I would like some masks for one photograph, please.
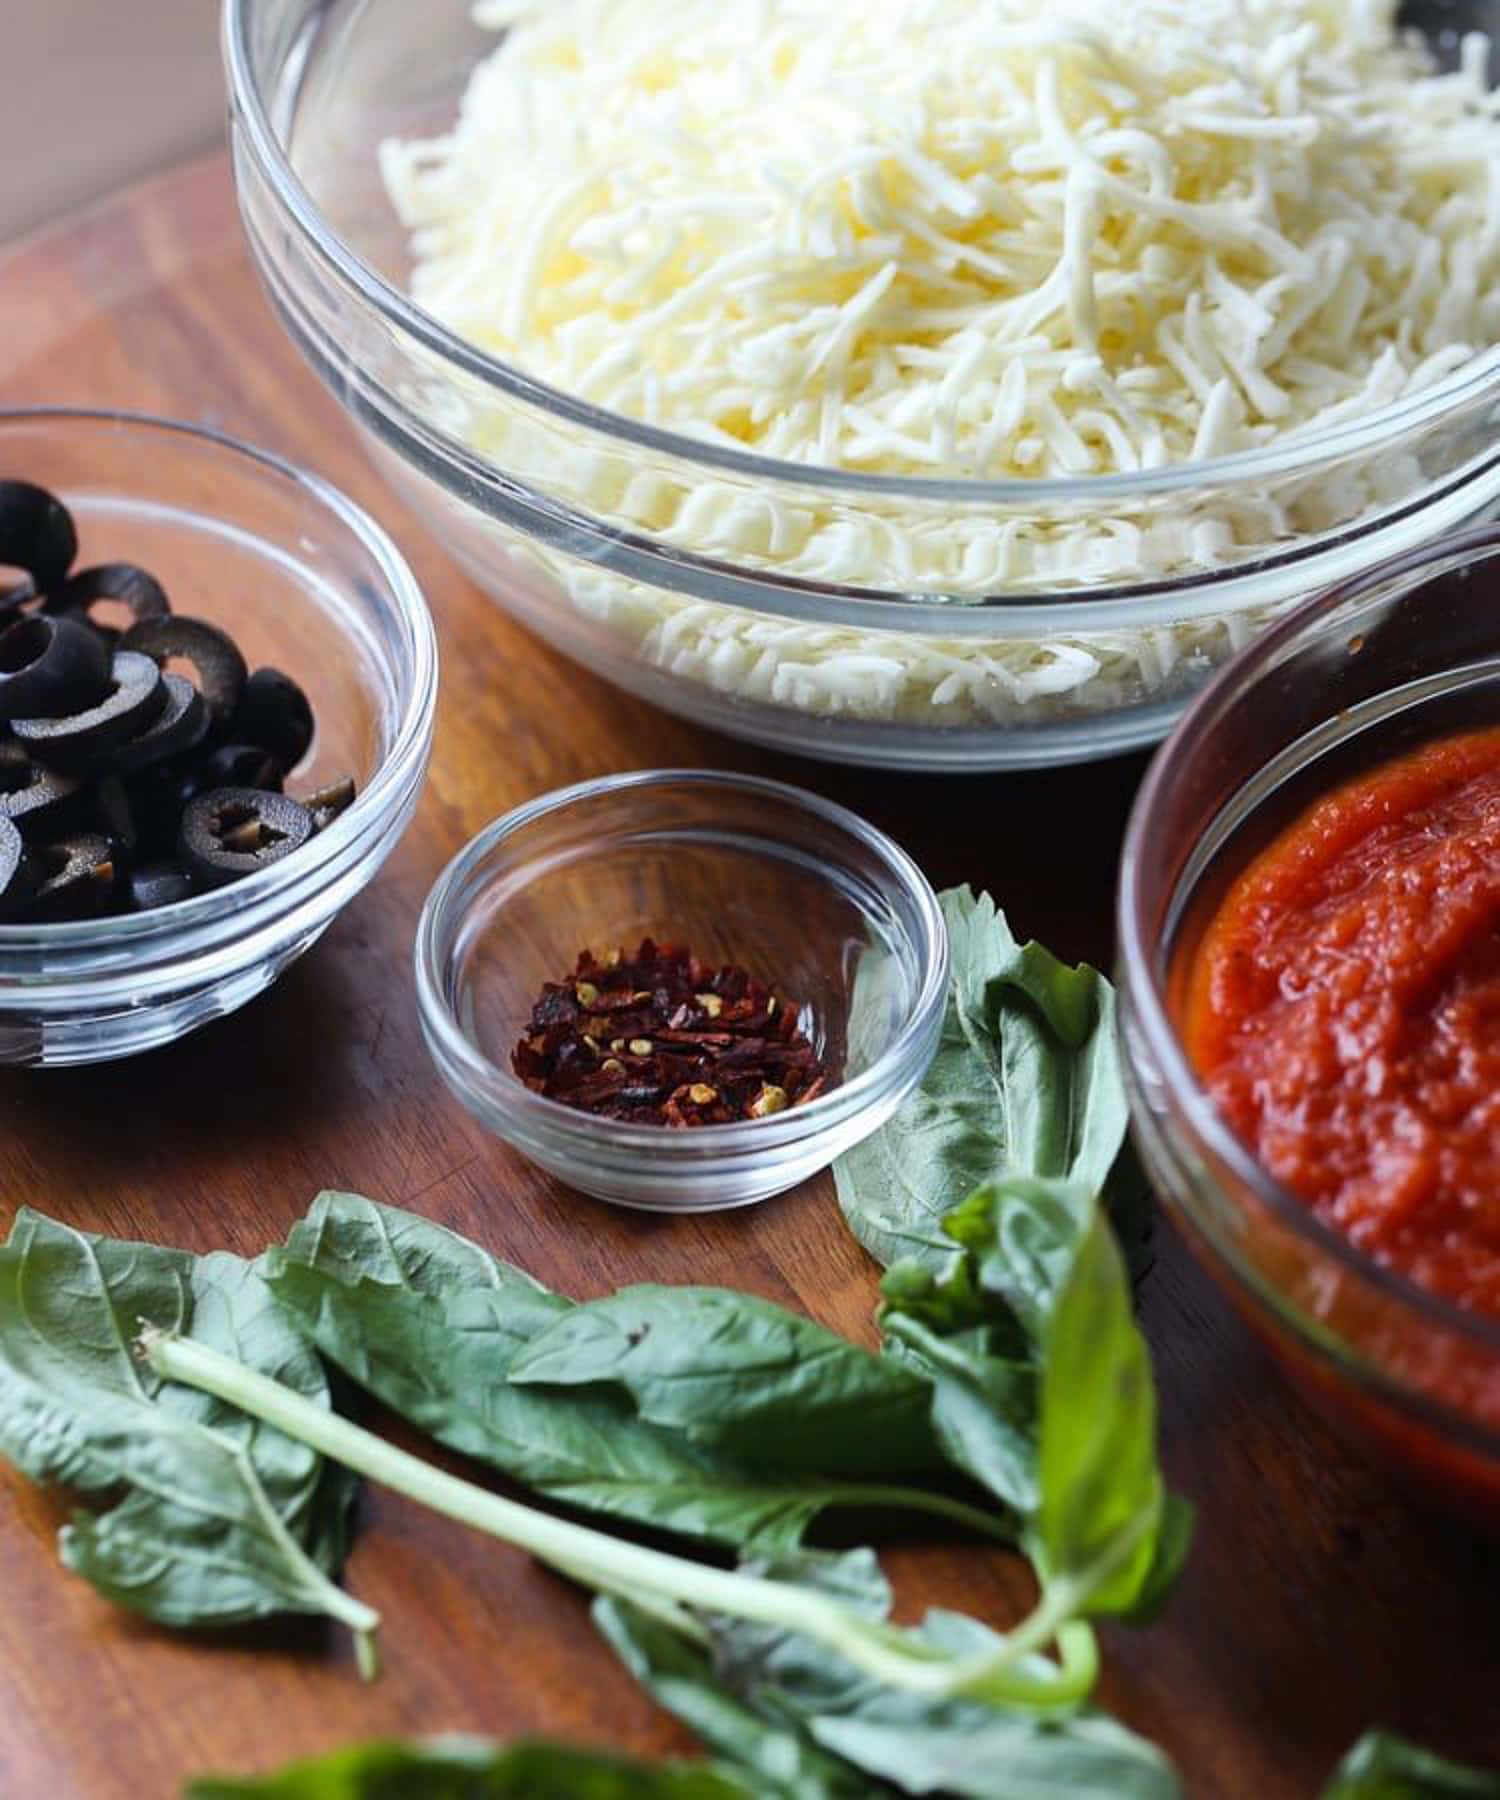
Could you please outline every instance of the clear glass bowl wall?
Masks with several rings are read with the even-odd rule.
[[[621,685],[671,710],[748,739],[838,760],[957,771],[1044,765],[1117,753],[1159,739],[1194,688],[1285,606],[1484,512],[1500,498],[1499,371],[1489,365],[1359,423],[1277,449],[1144,475],[990,484],[835,474],[716,450],[579,404],[466,346],[404,299],[410,258],[378,173],[377,148],[388,136],[432,136],[451,124],[472,67],[497,41],[471,23],[469,0],[224,0],[235,168],[248,240],[291,336],[355,419],[384,475],[481,586],[541,636]],[[968,568],[952,548],[979,521],[1015,521],[1020,538],[1068,521],[1085,525],[1087,546],[1067,591],[1039,591]],[[768,535],[772,510],[869,539],[882,585],[860,590],[778,575]],[[1133,535],[1161,521],[1205,527],[1171,575],[1131,586]],[[1414,22],[1451,53],[1454,28],[1500,20],[1500,5],[1436,3]],[[1231,562],[1216,548],[1228,528],[1240,540]]]
[[[1136,1139],[1153,1182],[1205,1263],[1311,1399],[1338,1427],[1440,1499],[1495,1527],[1500,1524],[1500,1324],[1429,1293],[1363,1254],[1268,1174],[1223,1122],[1187,1060],[1178,1027],[1180,974],[1228,882],[1303,808],[1342,780],[1445,732],[1495,725],[1500,707],[1500,529],[1490,527],[1410,555],[1313,603],[1268,632],[1205,692],[1159,755],[1138,798],[1125,844],[1120,887],[1121,1014]]]

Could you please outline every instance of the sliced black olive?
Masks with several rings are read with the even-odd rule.
[[[26,718],[58,718],[79,713],[97,704],[109,690],[111,658],[100,637],[88,627],[73,620],[37,614],[20,620],[0,633],[0,720]]]
[[[150,657],[120,649],[111,664],[112,691],[97,705],[64,719],[25,718],[12,721],[12,731],[38,760],[67,772],[81,771],[109,750],[138,736],[152,724],[163,708],[167,691],[160,670]]]
[[[174,657],[190,663],[197,671],[199,688],[216,725],[224,725],[233,717],[247,679],[246,663],[232,639],[223,631],[207,622],[180,615],[146,619],[131,627],[120,640],[119,648],[149,656],[161,667]]]
[[[161,678],[166,692],[161,711],[151,725],[141,734],[109,753],[109,767],[117,774],[128,774],[196,748],[208,731],[210,721],[208,709],[197,689],[186,677],[167,672]]]
[[[198,887],[222,887],[279,861],[305,844],[312,832],[312,818],[305,808],[286,796],[247,788],[215,790],[194,799],[183,814],[179,838],[179,856]]]
[[[260,747],[277,757],[284,771],[293,769],[307,754],[314,735],[314,714],[307,697],[295,681],[277,669],[268,667],[256,671],[247,678],[229,733],[234,739]]]
[[[8,817],[0,817],[0,892],[8,886],[24,855],[24,844],[17,829]]]
[[[95,819],[98,829],[109,838],[118,860],[128,862],[134,859],[140,844],[140,833],[135,814],[134,804],[125,784],[119,777],[111,775],[101,780],[93,791]]]
[[[97,916],[108,908],[114,891],[116,873],[111,844],[102,834],[83,833],[47,846],[34,853],[39,882],[25,913],[30,920],[53,921]]]
[[[160,862],[135,869],[129,876],[128,889],[131,906],[135,911],[146,912],[177,903],[190,897],[195,890],[191,879],[183,868],[176,863]]]
[[[78,780],[48,770],[32,759],[20,743],[11,740],[0,743],[0,813],[28,835],[44,832],[53,834],[66,828],[71,816],[76,814],[82,790]]]
[[[270,751],[255,744],[229,743],[217,747],[206,755],[198,765],[204,777],[198,791],[227,787],[250,788],[279,792],[282,788],[283,767]]]
[[[38,597],[34,584],[29,577],[24,576],[18,580],[7,581],[0,577],[0,626],[8,620],[23,616],[30,603],[36,602]]]
[[[147,855],[172,855],[176,850],[180,820],[188,805],[201,794],[224,788],[257,788],[270,792],[281,792],[282,772],[274,757],[255,746],[222,745],[208,751],[202,750],[167,760],[131,776],[130,787]]]
[[[356,796],[356,785],[352,777],[345,776],[303,797],[301,803],[312,816],[316,833],[324,830],[352,804]]]
[[[31,897],[32,886],[25,844],[18,830],[8,817],[0,814],[0,919],[8,918]]]
[[[175,855],[181,816],[188,803],[205,789],[194,762],[185,766],[168,760],[128,778],[127,784],[140,841],[140,856],[149,860]]]
[[[46,595],[45,606],[47,612],[75,617],[93,627],[107,642],[113,643],[121,634],[119,629],[94,617],[93,607],[114,602],[127,610],[132,625],[144,620],[168,616],[172,612],[165,590],[149,572],[131,563],[118,562],[94,566],[77,572]]]
[[[0,733],[0,798],[13,795],[30,784],[35,777],[35,766],[28,752],[16,741],[7,734]]]
[[[29,482],[0,479],[0,566],[22,570],[23,578],[0,587],[0,614],[50,589],[65,578],[77,554],[77,535],[70,512],[52,493]]]

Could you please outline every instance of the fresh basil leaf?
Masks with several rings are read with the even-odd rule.
[[[756,1775],[759,1793],[782,1800],[868,1800],[874,1791],[867,1776],[819,1748],[796,1723],[769,1720],[721,1683],[707,1654],[639,1609],[613,1598],[599,1598],[594,1605],[595,1624],[640,1684],[714,1752]]]
[[[511,1366],[511,1382],[528,1386],[616,1385],[630,1394],[641,1418],[757,1463],[788,1470],[836,1470],[845,1475],[929,1470],[939,1462],[929,1417],[930,1387],[917,1373],[859,1347],[808,1319],[756,1297],[725,1289],[642,1285],[575,1307],[532,1342]]]
[[[1013,1176],[979,1189],[947,1217],[945,1229],[961,1256],[941,1272],[913,1259],[896,1264],[884,1277],[881,1322],[888,1352],[927,1376],[933,1386],[933,1420],[946,1456],[1024,1518],[1035,1515],[1041,1500],[1038,1454],[1041,1400],[1039,1382],[1044,1336],[1094,1207],[1085,1191],[1072,1185]]]
[[[156,1381],[129,1348],[142,1319],[220,1349],[326,1407],[329,1397],[321,1364],[277,1310],[253,1266],[225,1253],[206,1256],[95,1237],[23,1209],[0,1256],[0,1451],[28,1476],[105,1496],[126,1489],[116,1505],[99,1514],[80,1511],[60,1535],[61,1558],[114,1602],[167,1624],[217,1626],[290,1611],[328,1613],[367,1631],[374,1617],[331,1583],[345,1556],[355,1479],[305,1446],[196,1391]]]
[[[1033,1526],[1046,1583],[1065,1581],[1076,1594],[1079,1614],[1129,1616],[1144,1599],[1159,1600],[1162,1530],[1167,1498],[1156,1454],[1156,1402],[1148,1351],[1134,1318],[1129,1283],[1113,1234],[1100,1212],[1080,1242],[1065,1281],[1042,1331],[1038,1467],[1040,1498]],[[1180,1562],[1183,1536],[1180,1511],[1170,1533],[1169,1568]]]
[[[1154,1621],[1163,1610],[1182,1572],[1192,1546],[1195,1524],[1193,1505],[1177,1495],[1167,1492],[1156,1534],[1152,1559],[1128,1608],[1127,1621],[1134,1625],[1145,1625]]]
[[[804,1637],[768,1626],[709,1617],[712,1657],[681,1647],[636,1615],[614,1611],[606,1634],[659,1701],[724,1754],[742,1754],[755,1728],[743,1715],[775,1729],[786,1769],[804,1772],[810,1744],[863,1772],[863,1794],[883,1792],[882,1782],[902,1792],[1027,1800],[1175,1800],[1181,1791],[1172,1767],[1154,1747],[1090,1708],[1055,1717],[973,1701],[936,1702],[881,1686]],[[872,1555],[862,1551],[839,1557],[780,1557],[760,1571],[831,1591],[874,1618],[889,1616],[891,1593]],[[934,1609],[918,1629],[938,1648],[976,1658],[998,1650],[1002,1640],[976,1620]],[[724,1736],[714,1735],[715,1719],[731,1720]],[[770,1789],[819,1796],[816,1788]]]
[[[1096,1195],[1077,1183],[1022,1176],[1002,1178],[975,1192],[944,1221],[949,1235],[972,1259],[970,1288],[980,1296],[979,1310],[999,1329],[1012,1320],[1034,1355],[1038,1351],[1096,1214]]]
[[[1360,1739],[1342,1760],[1321,1800],[1500,1800],[1500,1771],[1461,1766],[1386,1731],[1372,1731]]]
[[[1034,942],[1018,946],[990,897],[962,887],[941,896],[950,942],[950,991],[939,1049],[918,1091],[883,1128],[840,1158],[834,1169],[840,1201],[853,1232],[887,1266],[907,1256],[945,1273],[957,1258],[942,1221],[978,1187],[1005,1176],[1029,1175],[1068,1181],[1129,1206],[1143,1185],[1126,1149],[1128,1114],[1114,1029],[1115,993],[1105,977],[1086,965],[1068,967]]]
[[[979,1333],[945,1338],[917,1319],[892,1312],[884,1317],[890,1343],[900,1348],[902,1361],[927,1376],[933,1385],[932,1420],[947,1461],[972,1476],[1022,1518],[1034,1512],[1038,1503],[1036,1422],[1038,1411],[1036,1370],[1023,1361],[991,1354]]]
[[[873,1702],[862,1715],[815,1719],[812,1732],[821,1745],[911,1794],[943,1793],[987,1800],[1002,1793],[1006,1800],[1177,1800],[1182,1788],[1170,1764],[1156,1748],[1098,1711],[1088,1710],[1051,1722],[1026,1713],[957,1702],[941,1706],[897,1705],[893,1698],[883,1709]]]
[[[865,1502],[834,1479],[768,1474],[640,1419],[626,1395],[597,1384],[580,1389],[512,1385],[508,1378],[529,1346],[576,1308],[470,1242],[422,1218],[351,1194],[322,1194],[282,1248],[268,1253],[263,1264],[273,1293],[332,1363],[407,1419],[456,1450],[478,1457],[557,1501],[709,1541],[766,1551],[794,1547],[817,1515],[832,1506]]]
[[[506,1747],[468,1739],[437,1740],[427,1743],[376,1742],[292,1765],[265,1777],[204,1777],[189,1783],[184,1800],[542,1800],[549,1795],[557,1800],[754,1800],[763,1791],[731,1770],[677,1761],[652,1766],[600,1752],[539,1741],[525,1741]]]
[[[1014,1177],[978,1189],[945,1223],[962,1259],[940,1275],[919,1262],[900,1263],[886,1275],[882,1326],[892,1350],[927,1374],[934,1386],[934,1418],[946,1455],[1028,1521],[1025,1542],[1037,1558],[1044,1581],[1072,1597],[1071,1616],[1118,1615],[1144,1621],[1160,1606],[1180,1569],[1191,1535],[1191,1510],[1166,1494],[1156,1457],[1156,1413],[1149,1355],[1133,1314],[1130,1287],[1112,1231],[1086,1190],[1073,1183]]]

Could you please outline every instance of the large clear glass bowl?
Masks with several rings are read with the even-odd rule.
[[[350,774],[359,785],[355,804],[293,855],[225,888],[146,913],[46,925],[0,924],[0,1064],[74,1064],[107,1060],[160,1046],[248,1002],[314,943],[342,908],[368,884],[398,841],[414,809],[428,759],[437,685],[436,639],[420,590],[395,546],[371,519],[320,479],[214,433],[134,415],[45,411],[0,413],[0,472],[43,484],[66,501],[79,529],[81,567],[112,560],[136,562],[158,576],[178,612],[207,618],[231,631],[252,667],[272,664],[293,673],[312,701],[318,727],[311,749],[287,786],[297,794]]]
[[[896,767],[966,770],[1038,766],[1117,753],[1159,739],[1193,689],[1282,608],[1483,512],[1500,498],[1500,363],[1489,354],[1441,385],[1361,421],[1239,456],[1134,475],[994,483],[870,476],[766,460],[646,426],[579,402],[465,344],[404,297],[410,268],[406,237],[382,188],[376,151],[386,138],[437,135],[451,124],[472,67],[497,41],[471,22],[468,0],[224,0],[235,178],[250,245],[289,333],[352,416],[389,481],[479,584],[532,629],[597,672],[673,711],[748,739],[827,758]],[[1088,540],[1067,588],[1040,592],[967,571],[951,549],[977,517],[1034,532],[1081,521]],[[879,576],[869,588],[836,587],[778,572],[774,547],[757,536],[771,501],[869,542]],[[1145,581],[1120,546],[1157,523],[1202,524],[1167,575]],[[1415,22],[1451,60],[1458,29],[1497,20],[1500,6],[1435,0]],[[1236,520],[1237,548],[1224,550],[1225,520]],[[1252,523],[1275,513],[1271,538]]]
[[[1161,750],[1136,800],[1123,855],[1119,901],[1121,1014],[1135,1136],[1147,1168],[1186,1236],[1307,1397],[1341,1430],[1441,1501],[1500,1530],[1500,1322],[1435,1296],[1361,1252],[1270,1176],[1224,1122],[1188,1061],[1180,1030],[1182,970],[1226,886],[1284,825],[1340,780],[1439,734],[1495,723],[1500,712],[1500,529],[1489,527],[1406,556],[1311,603],[1271,629],[1215,680]]]

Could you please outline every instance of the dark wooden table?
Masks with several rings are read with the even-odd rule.
[[[244,1012],[165,1052],[93,1070],[0,1074],[0,1224],[26,1202],[94,1230],[254,1253],[326,1186],[347,1187],[426,1212],[578,1295],[639,1278],[737,1283],[867,1336],[876,1270],[842,1228],[828,1179],[745,1214],[670,1221],[615,1211],[557,1188],[479,1132],[440,1086],[420,1042],[408,959],[414,924],[428,884],[464,838],[517,801],[559,784],[626,767],[687,763],[767,770],[850,803],[904,842],[938,885],[964,879],[991,887],[1016,925],[1071,957],[1110,960],[1114,858],[1141,761],[1012,778],[902,778],[793,763],[702,733],[615,692],[530,639],[462,578],[367,470],[338,411],[282,338],[243,252],[226,167],[217,157],[156,179],[0,256],[0,403],[119,405],[209,422],[298,458],[338,482],[391,526],[431,598],[446,663],[432,772],[414,827],[378,881],[274,991]],[[1423,1516],[1342,1449],[1284,1388],[1168,1230],[1143,1304],[1160,1376],[1169,1477],[1200,1509],[1196,1550],[1166,1618],[1145,1633],[1107,1632],[1104,1702],[1175,1756],[1194,1796],[1310,1797],[1344,1747],[1370,1723],[1400,1727],[1454,1752],[1500,1760],[1500,1556],[1446,1523]],[[362,1686],[342,1636],[296,1625],[207,1642],[171,1635],[112,1611],[56,1563],[59,1504],[5,1474],[0,1479],[0,1790],[7,1800],[165,1800],[193,1770],[259,1768],[361,1736],[455,1729],[559,1734],[654,1753],[686,1745],[593,1636],[582,1595],[524,1558],[384,1495],[369,1498],[348,1581],[385,1615],[385,1677]],[[910,1547],[888,1558],[907,1615],[929,1601],[960,1605],[1003,1624],[1027,1603],[1026,1577],[1004,1554],[967,1547]]]

